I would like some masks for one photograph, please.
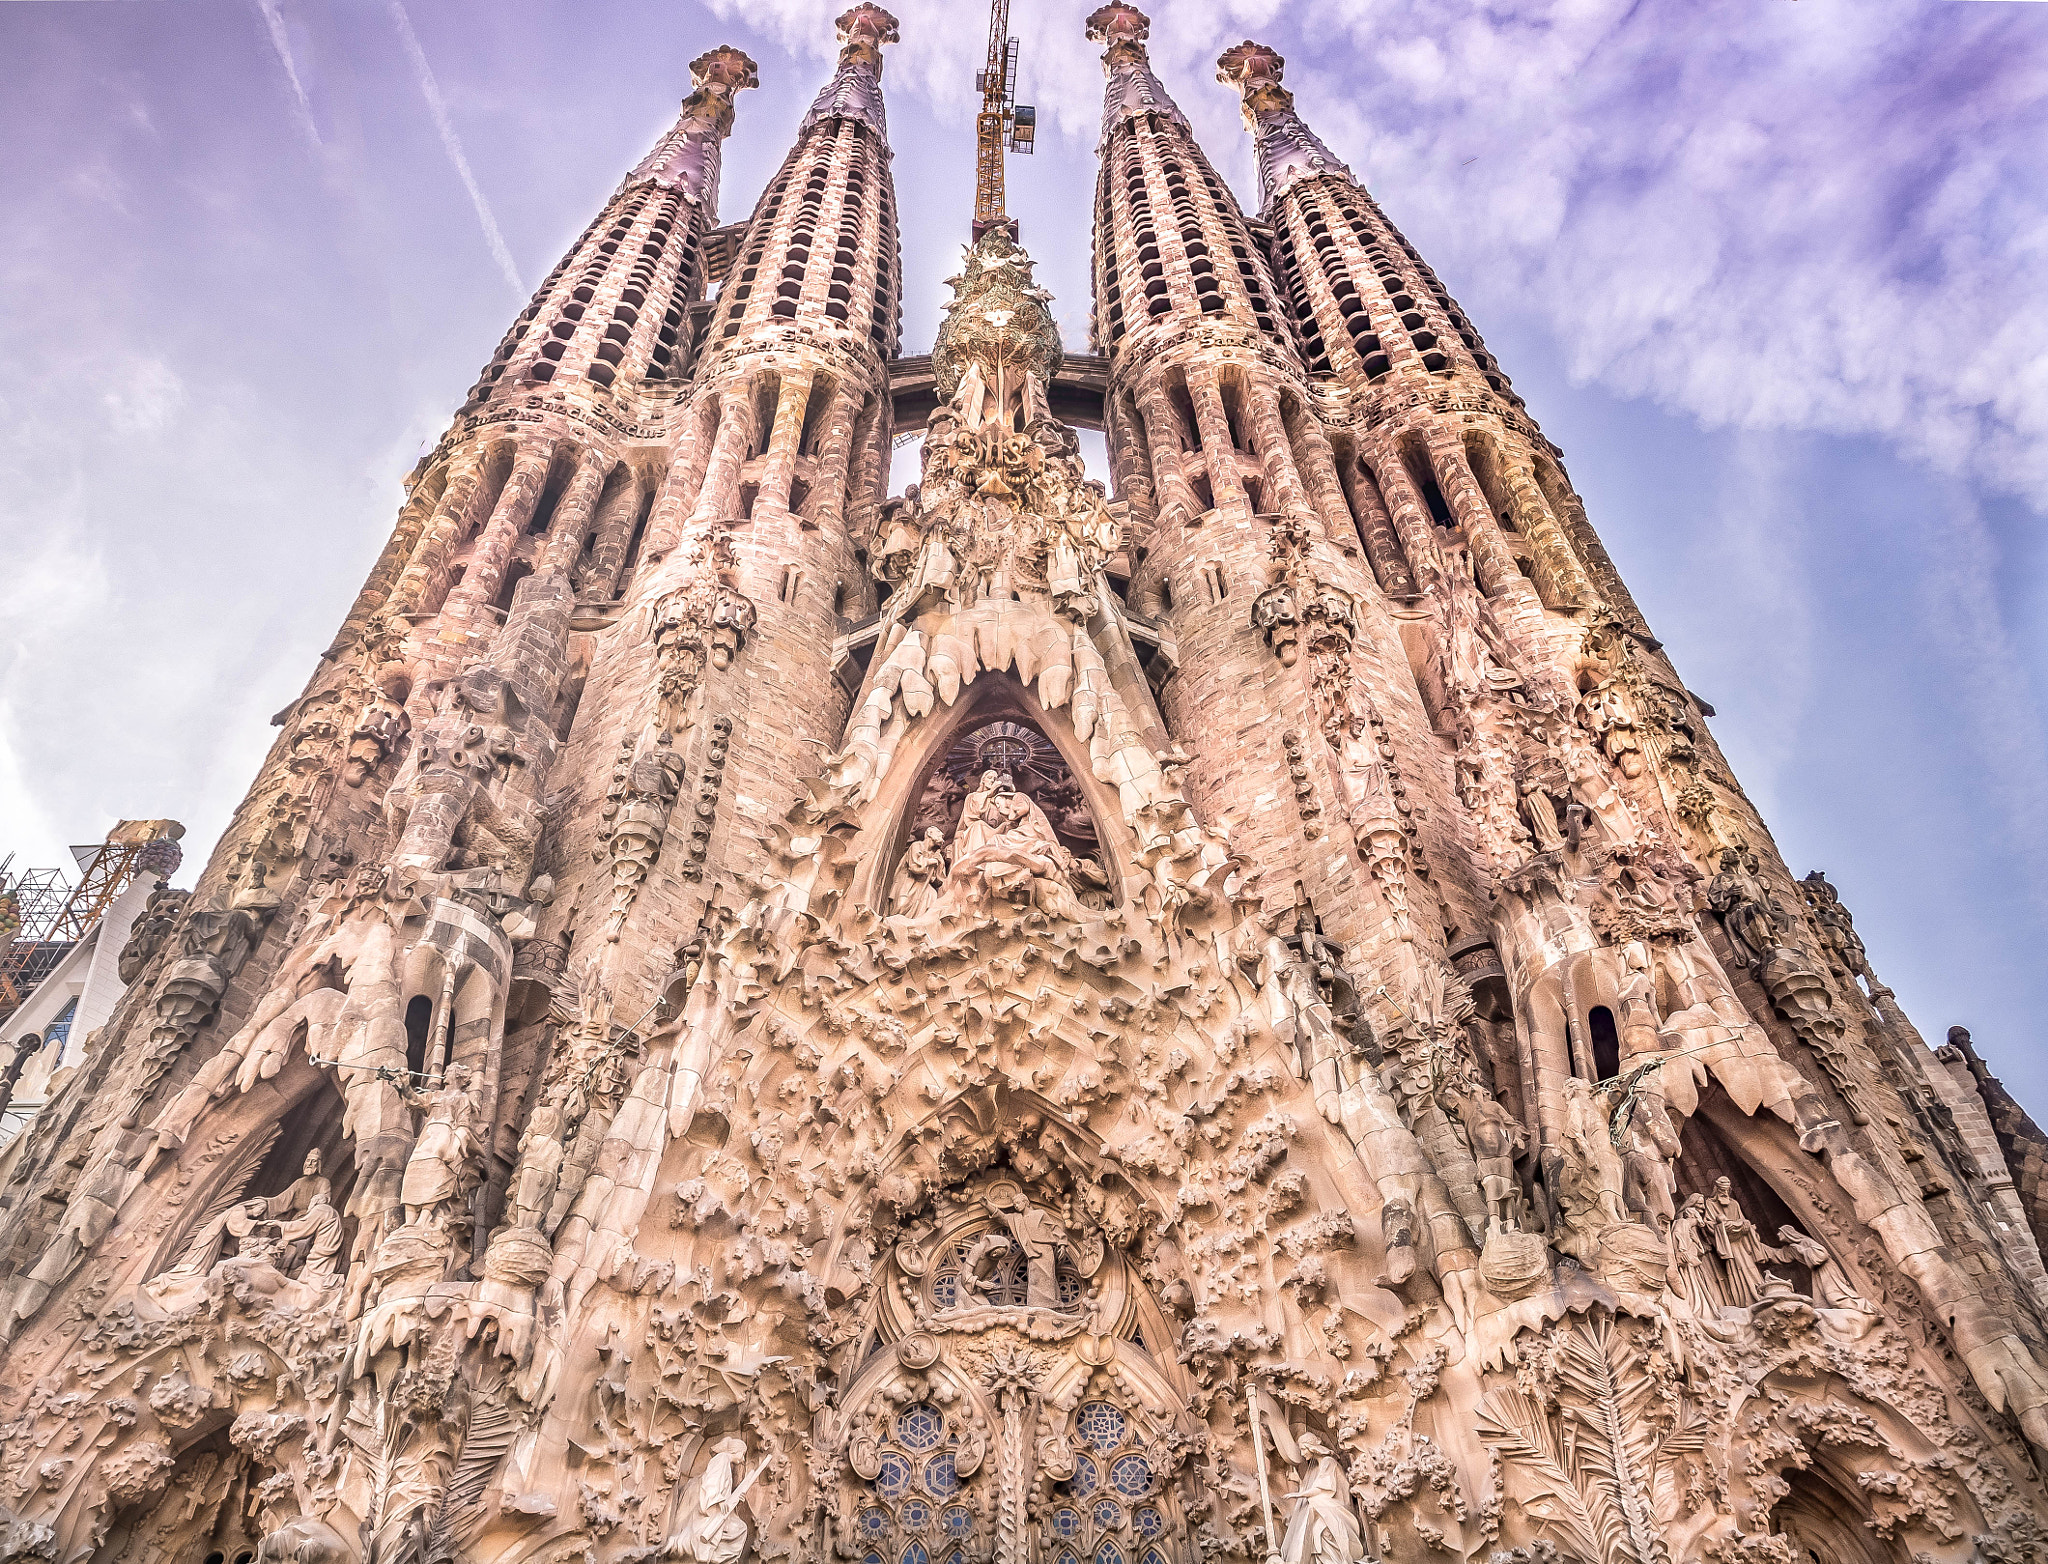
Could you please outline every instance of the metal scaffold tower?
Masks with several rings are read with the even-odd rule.
[[[175,843],[184,830],[176,821],[120,821],[104,842],[72,846],[80,879],[72,886],[59,868],[31,868],[10,879],[11,852],[0,864],[0,939],[7,941],[0,955],[0,1019],[15,1012],[77,941],[83,939],[142,867],[160,867],[167,850],[171,869],[177,862]]]

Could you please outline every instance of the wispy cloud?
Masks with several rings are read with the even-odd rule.
[[[278,0],[253,0],[264,23],[268,38],[283,68],[295,98],[296,116],[302,129],[316,148],[322,144],[313,115],[310,100],[299,73],[292,52],[285,22]]]
[[[1674,10],[1623,0],[1518,0],[1475,8],[1412,0],[1179,0],[1152,8],[1154,65],[1213,157],[1247,193],[1252,167],[1234,93],[1214,83],[1216,53],[1249,33],[1289,54],[1288,83],[1311,121],[1470,305],[1538,316],[1564,344],[1577,377],[1718,426],[1878,436],[1912,459],[2026,496],[2048,482],[2048,223],[2033,148],[2048,136],[2048,37],[2016,8],[1873,0],[1868,5],[1735,0]],[[1030,0],[1024,89],[1046,123],[1091,146],[1102,107],[1096,49],[1081,37],[1089,0]],[[943,114],[963,109],[985,41],[985,13],[944,0],[903,0],[901,45],[889,52],[891,90],[926,95]],[[814,56],[829,49],[838,0],[709,0],[714,9]]]
[[[472,170],[435,77],[421,47],[403,0],[389,0],[389,7],[446,152],[470,196],[491,252],[514,292],[523,295],[526,290],[488,202]]]

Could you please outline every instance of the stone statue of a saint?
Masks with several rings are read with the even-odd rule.
[[[1047,915],[1077,922],[1085,915],[1072,888],[1073,856],[1061,845],[1039,805],[1018,790],[1009,772],[984,771],[979,788],[966,799],[954,845],[954,863],[947,882],[948,891],[962,895],[970,906],[985,907],[992,897],[1034,906]]]
[[[400,1194],[407,1225],[445,1226],[455,1204],[466,1193],[471,1169],[479,1150],[475,1124],[477,1105],[470,1091],[470,1069],[460,1062],[450,1066],[443,1081],[423,1091],[414,1089],[409,1082],[399,1085],[399,1094],[410,1105],[424,1110],[427,1117],[405,1167]]]
[[[686,1488],[677,1522],[662,1551],[662,1556],[692,1564],[737,1564],[746,1554],[750,1525],[738,1508],[756,1473],[741,1480],[738,1470],[748,1451],[744,1439],[731,1437],[716,1442],[705,1470]]]
[[[1721,1304],[1719,1284],[1708,1256],[1707,1216],[1704,1196],[1694,1193],[1688,1197],[1674,1219],[1669,1235],[1671,1254],[1671,1282],[1673,1291],[1689,1305],[1697,1316],[1709,1319],[1715,1318]]]
[[[1814,1300],[1824,1308],[1850,1310],[1862,1313],[1876,1313],[1872,1304],[1859,1293],[1843,1268],[1826,1246],[1790,1225],[1780,1227],[1778,1235],[1787,1256],[1812,1270]]]
[[[948,864],[944,832],[934,825],[926,829],[921,837],[911,843],[898,870],[891,900],[891,914],[916,919],[931,911],[938,901],[947,876]]]
[[[1302,1434],[1296,1444],[1304,1463],[1313,1463],[1300,1487],[1290,1497],[1293,1507],[1279,1552],[1284,1564],[1357,1564],[1366,1558],[1363,1531],[1352,1504],[1350,1487],[1342,1465],[1314,1434]]]
[[[1026,1303],[1030,1308],[1058,1308],[1057,1252],[1061,1231],[1049,1214],[1032,1203],[1025,1191],[1014,1185],[1002,1185],[990,1191],[983,1203],[993,1221],[1005,1231],[1022,1254],[1026,1277]]]
[[[1675,1219],[1676,1180],[1672,1165],[1680,1153],[1680,1140],[1664,1104],[1662,1091],[1653,1072],[1640,1083],[1622,1129],[1623,1201],[1632,1216],[1664,1234]]]
[[[1726,1175],[1715,1180],[1713,1193],[1705,1202],[1706,1222],[1713,1235],[1716,1252],[1724,1262],[1730,1304],[1745,1308],[1762,1297],[1762,1260],[1780,1260],[1785,1256],[1763,1242],[1754,1224],[1744,1214]]]

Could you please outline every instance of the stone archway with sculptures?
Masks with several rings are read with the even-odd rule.
[[[1794,880],[1588,528],[1560,465],[1440,287],[1295,111],[1277,53],[1248,41],[1219,60],[1254,129],[1268,221],[1250,228],[1148,62],[1144,15],[1116,0],[1089,17],[1107,69],[1095,327],[1108,357],[1073,370],[1012,224],[987,222],[968,249],[927,367],[893,357],[899,295],[879,62],[898,24],[871,3],[841,16],[841,61],[753,220],[713,230],[719,148],[755,65],[730,47],[700,56],[680,117],[539,297],[417,476],[392,541],[195,892],[154,899],[119,960],[128,994],[0,1166],[0,1552],[53,1564],[2013,1564],[2048,1559],[2048,1213],[2028,1203],[2047,1145],[1960,1031],[1931,1052],[1883,985],[1826,876]],[[934,397],[917,486],[885,499],[893,395],[927,372]],[[1084,381],[1104,398],[1114,499],[1054,409]]]

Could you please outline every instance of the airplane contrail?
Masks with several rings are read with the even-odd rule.
[[[485,197],[473,173],[449,114],[443,97],[420,44],[402,0],[389,0],[390,9],[447,153],[470,196],[483,229],[488,246],[514,292],[522,295],[526,292],[511,255]]]
[[[295,97],[302,127],[316,147],[322,144],[312,113],[309,97],[296,68],[282,14],[276,0],[253,0],[264,21],[269,39],[283,67]]]

